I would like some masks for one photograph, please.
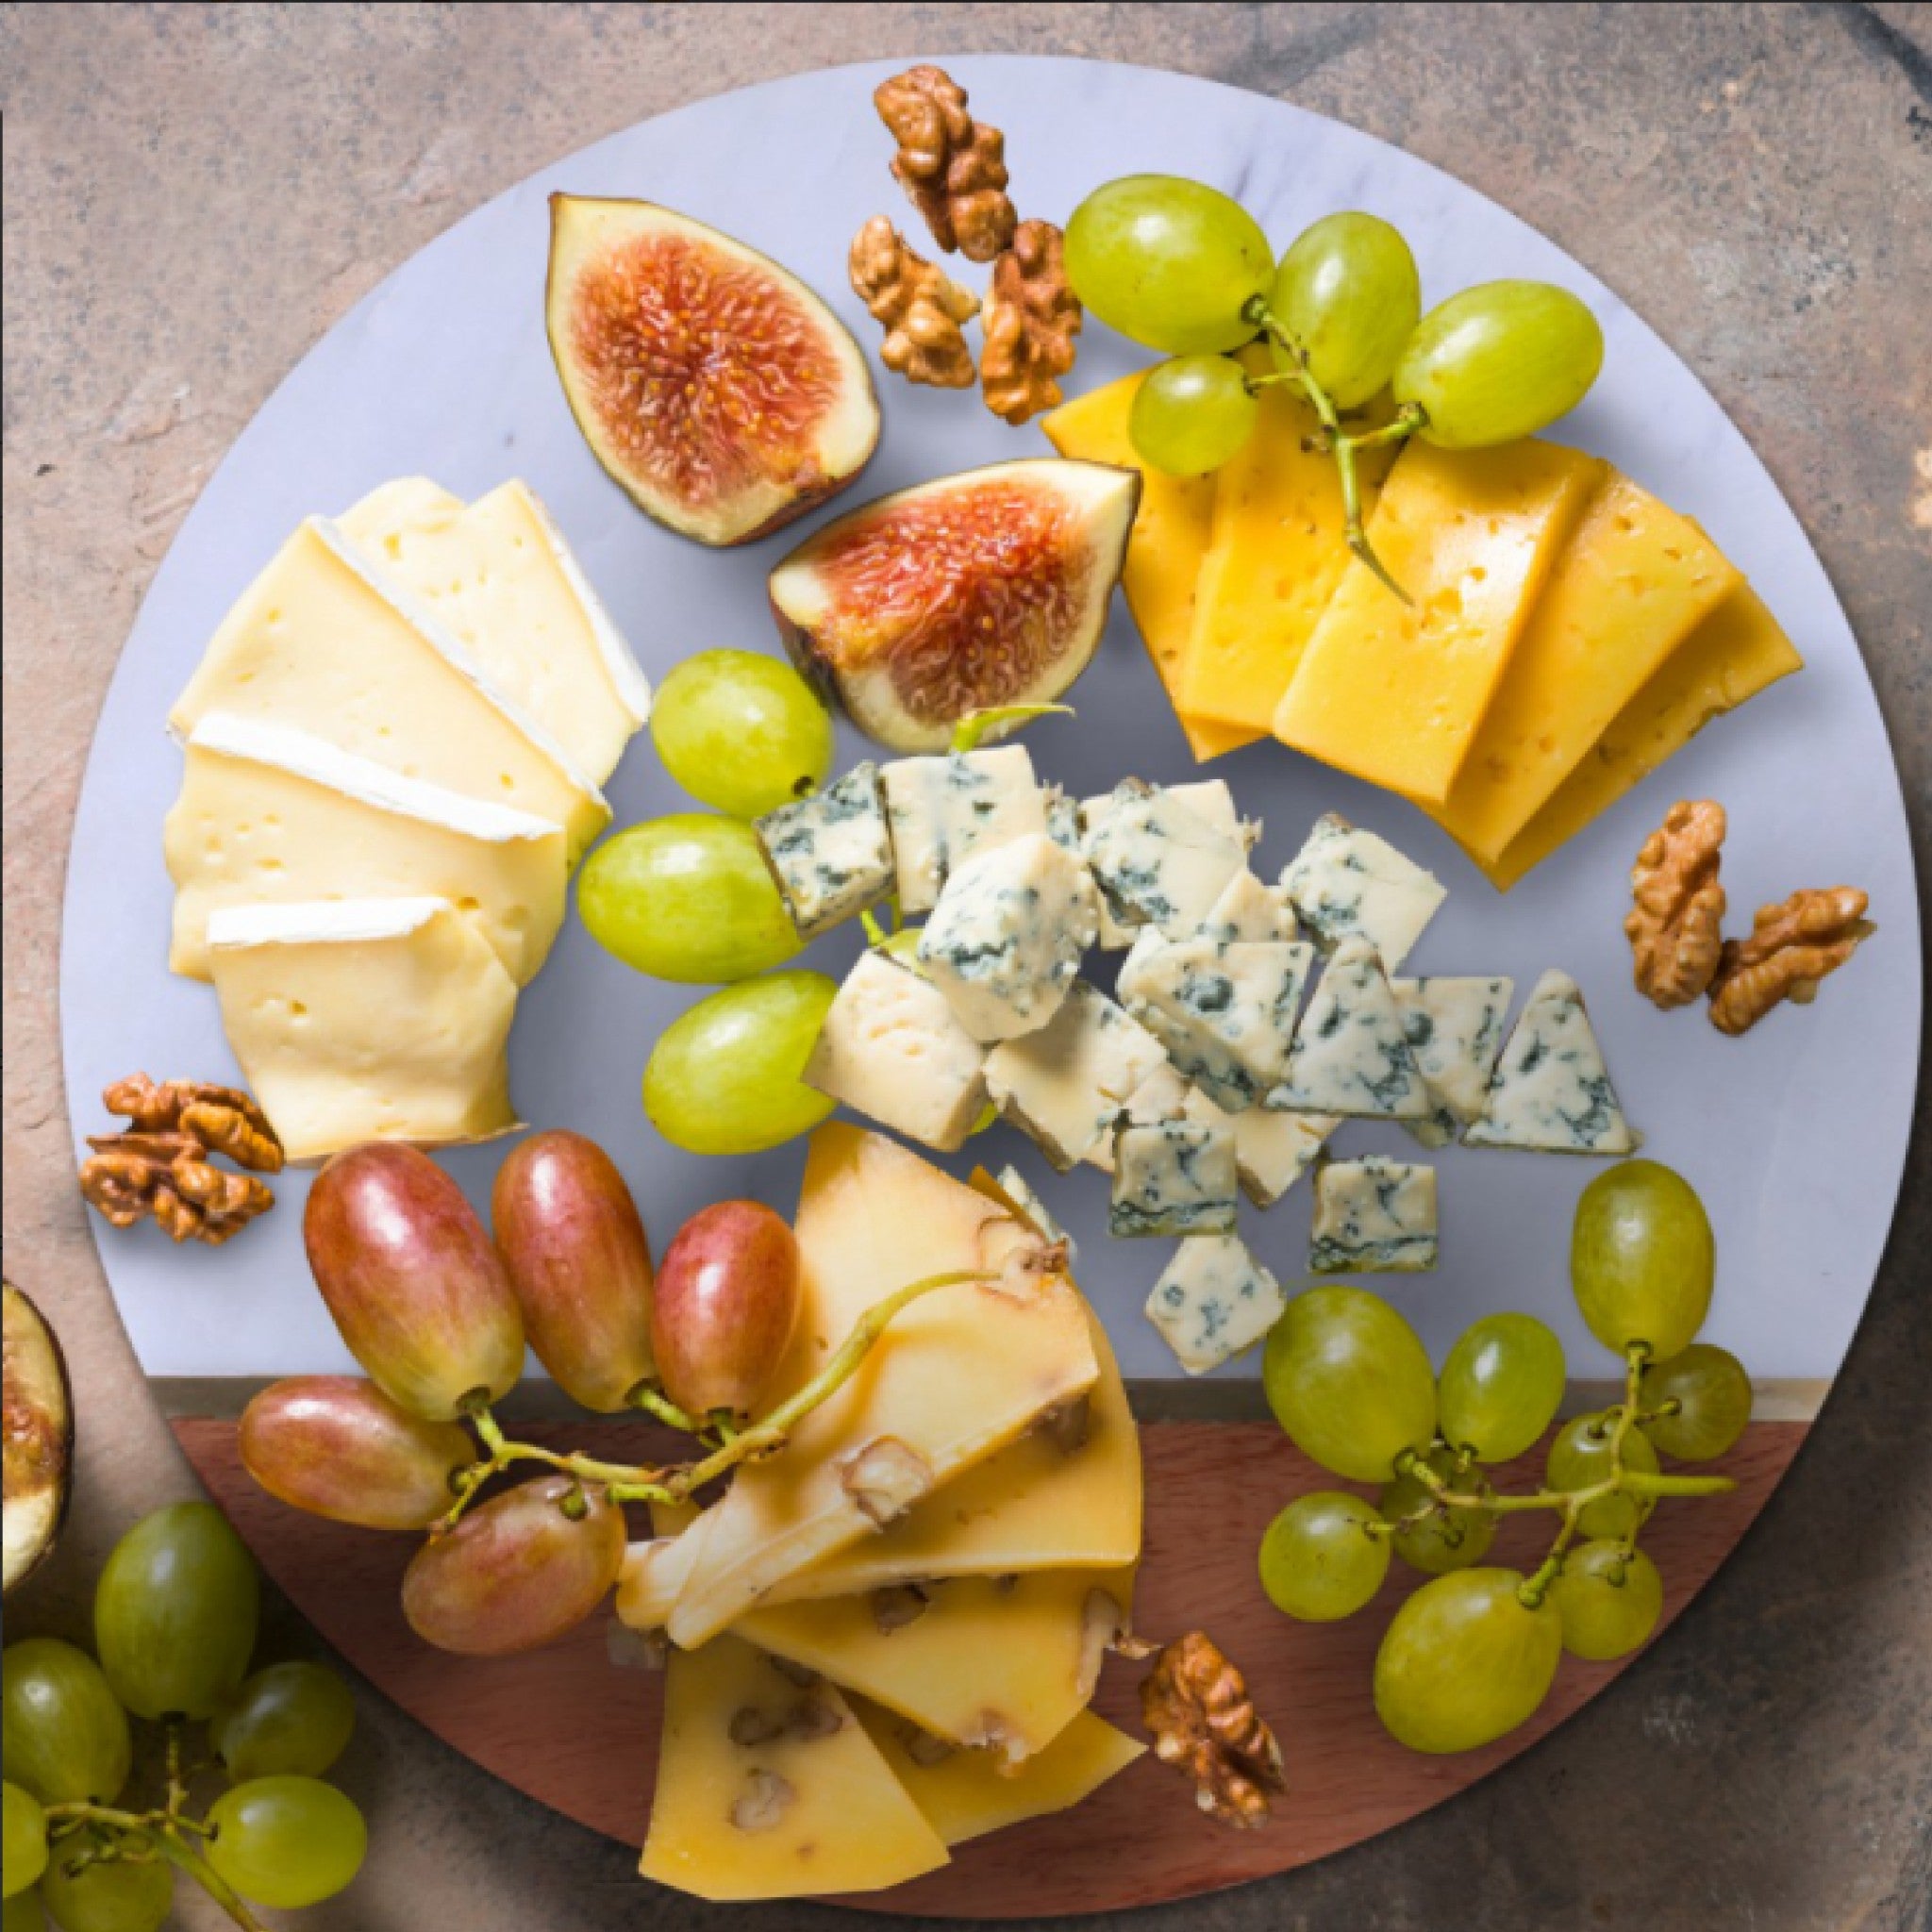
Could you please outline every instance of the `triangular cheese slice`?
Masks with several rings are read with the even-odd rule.
[[[853,1699],[853,1708],[874,1742],[933,1828],[949,1847],[1024,1821],[1073,1807],[1145,1752],[1145,1746],[1089,1710],[1080,1711],[1043,1750],[1016,1768],[989,1753],[946,1747],[903,1719],[862,1699]]]
[[[1425,1146],[1448,1145],[1484,1108],[1490,1079],[1501,1049],[1514,982],[1507,976],[1441,976],[1391,979],[1391,984],[1415,1061],[1436,1107],[1430,1120],[1407,1123],[1407,1131]]]
[[[710,1511],[705,1543],[665,1624],[673,1641],[690,1648],[728,1624],[777,1585],[876,1532],[883,1523],[1015,1441],[1042,1414],[1088,1391],[1099,1376],[1085,1302],[1066,1276],[1033,1274],[1016,1267],[1006,1279],[938,1290],[904,1310],[848,1384],[801,1424],[781,1455],[739,1470],[725,1497]],[[839,1123],[814,1133],[795,1229],[803,1272],[801,1316],[773,1387],[789,1391],[807,1384],[874,1303],[923,1276],[959,1270],[1000,1269],[1040,1242],[995,1205],[895,1142]]]
[[[802,1685],[748,1643],[722,1635],[698,1651],[670,1656],[656,1791],[640,1869],[642,1875],[703,1899],[738,1901],[877,1890],[908,1880],[947,1863],[945,1846],[841,1695],[829,1684]]]
[[[1376,951],[1363,940],[1347,940],[1335,949],[1295,1035],[1283,1084],[1269,1092],[1263,1105],[1274,1109],[1359,1118],[1425,1119],[1434,1108],[1407,1043],[1401,1016]]]
[[[1107,1641],[1126,1625],[1133,1573],[1049,1570],[1008,1578],[965,1577],[876,1592],[752,1609],[732,1625],[735,1633],[773,1653],[873,1699],[942,1741],[1022,1760],[1042,1750],[1091,1699]]]
[[[1603,1156],[1631,1154],[1639,1143],[1621,1109],[1576,983],[1566,974],[1552,969],[1540,979],[1518,1022],[1491,1081],[1483,1112],[1463,1137],[1467,1145]]]

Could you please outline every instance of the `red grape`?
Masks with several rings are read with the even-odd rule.
[[[799,1250],[791,1230],[780,1216],[758,1203],[740,1200],[716,1204],[687,1220],[667,1250],[657,1280],[652,1332],[658,1374],[670,1398],[690,1413],[703,1415],[719,1409],[748,1415],[765,1392],[791,1334],[800,1298]]]

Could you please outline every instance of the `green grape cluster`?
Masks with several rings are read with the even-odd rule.
[[[1362,211],[1338,211],[1313,223],[1276,261],[1256,220],[1232,198],[1198,181],[1138,175],[1105,183],[1082,201],[1068,224],[1064,258],[1074,290],[1091,311],[1124,335],[1173,358],[1151,372],[1135,397],[1128,430],[1138,455],[1153,468],[1177,475],[1206,475],[1232,458],[1255,432],[1259,386],[1291,383],[1314,408],[1338,467],[1351,547],[1388,582],[1363,531],[1354,456],[1368,444],[1416,438],[1461,449],[1507,442],[1541,430],[1578,405],[1596,379],[1605,352],[1601,327],[1586,304],[1562,287],[1526,280],[1498,280],[1463,290],[1424,314],[1419,274],[1407,240],[1389,223]],[[1258,338],[1274,351],[1274,374],[1256,375],[1229,356]],[[1387,393],[1393,417],[1380,427],[1350,427],[1342,421]]]
[[[1391,1736],[1419,1752],[1477,1749],[1517,1728],[1542,1706],[1564,1653],[1596,1662],[1624,1657],[1649,1639],[1662,1612],[1662,1577],[1637,1541],[1660,1498],[1718,1493],[1734,1487],[1725,1476],[1665,1474],[1659,1457],[1707,1462],[1737,1443],[1752,1411],[1749,1374],[1727,1350],[1693,1340],[1710,1307],[1716,1247],[1700,1200],[1683,1177],[1652,1161],[1629,1160],[1597,1177],[1580,1196],[1573,1236],[1572,1291],[1591,1332],[1624,1362],[1623,1400],[1564,1423],[1549,1442],[1540,1489],[1510,1493],[1488,1473],[1530,1454],[1555,1425],[1567,1386],[1561,1342],[1542,1322],[1520,1312],[1484,1316],[1461,1335],[1437,1374],[1411,1325],[1381,1297],[1357,1286],[1325,1284],[1296,1295],[1267,1340],[1263,1389],[1279,1424],[1308,1458],[1340,1478],[1377,1487],[1374,1500],[1331,1489],[1291,1500],[1265,1531],[1257,1561],[1264,1592],[1288,1616],[1318,1623],[1361,1611],[1379,1593],[1396,1559],[1424,1578],[1396,1609],[1379,1645],[1373,1680],[1375,1707]],[[1486,1562],[1504,1517],[1542,1511],[1559,1524],[1541,1564],[1527,1572]]]
[[[261,1930],[253,1907],[296,1908],[332,1898],[354,1879],[366,1853],[366,1825],[353,1802],[323,1778],[347,1746],[356,1722],[352,1695],[339,1676],[316,1663],[285,1661],[249,1674],[259,1613],[259,1574],[239,1538],[212,1505],[182,1502],[142,1518],[118,1542],[96,1583],[93,1654],[54,1637],[25,1638],[0,1652],[0,1751],[4,1751],[4,1856],[0,1867],[8,1932],[53,1924],[61,1932],[156,1932],[170,1917],[177,1876],[201,1884],[238,1925]],[[132,1809],[125,1795],[136,1763],[131,1716],[164,1729],[166,1790],[155,1806]],[[192,1796],[205,1774],[219,1772],[228,1785],[199,1816]],[[208,1745],[205,1762],[190,1751],[200,1736]]]

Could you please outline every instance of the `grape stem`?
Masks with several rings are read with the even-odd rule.
[[[979,708],[970,711],[957,723],[951,736],[949,750],[954,756],[973,752],[991,733],[998,732],[1003,737],[1020,725],[1046,715],[1076,715],[1071,706],[1054,703]]]
[[[169,1737],[169,1790],[167,1809],[136,1813],[82,1801],[46,1807],[49,1823],[71,1831],[89,1826],[115,1833],[117,1841],[112,1849],[97,1849],[86,1856],[86,1862],[143,1862],[158,1855],[193,1879],[243,1932],[268,1932],[242,1898],[186,1840],[184,1829],[209,1836],[209,1827],[179,1814],[187,1794],[175,1780],[179,1768],[178,1735],[171,1725]],[[120,1848],[130,1840],[136,1849]]]

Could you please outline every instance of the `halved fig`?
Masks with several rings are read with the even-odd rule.
[[[903,753],[943,750],[959,720],[977,708],[1050,702],[1067,691],[1087,666],[1100,639],[1138,503],[1141,480],[1135,471],[1079,460],[1042,457],[948,475],[881,498],[828,524],[790,554],[772,574],[769,591],[784,640],[792,658],[874,740]]]
[[[4,1507],[0,1507],[0,1590],[10,1592],[52,1550],[65,1515],[71,1486],[73,1434],[71,1392],[62,1354],[52,1330],[30,1299],[8,1282],[0,1287],[5,1317],[0,1317],[0,1378],[4,1383]]]
[[[573,414],[599,462],[649,516],[702,542],[718,547],[750,541],[791,520],[848,484],[872,456],[879,432],[879,410],[864,356],[850,332],[806,284],[759,252],[699,222],[646,201],[554,195],[545,317],[550,344]]]

